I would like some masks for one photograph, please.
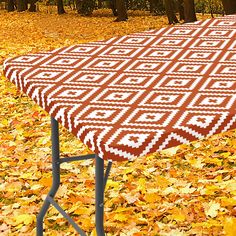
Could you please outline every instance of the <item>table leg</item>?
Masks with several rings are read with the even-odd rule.
[[[59,137],[58,122],[53,118],[51,118],[51,131],[52,151],[52,169],[53,181],[52,186],[48,194],[40,211],[40,212],[37,217],[37,236],[43,236],[43,220],[46,213],[50,205],[50,200],[49,202],[48,197],[54,198],[55,195],[60,185],[60,159],[59,154],[60,156],[59,145]]]
[[[98,236],[105,236],[104,227],[104,178],[104,160],[99,157],[96,154],[95,161],[95,166],[96,164],[95,171],[95,181],[96,187],[95,185],[96,208],[95,217],[96,231]]]
[[[54,198],[58,189],[60,185],[60,164],[67,162],[82,160],[91,159],[95,159],[95,170],[96,174],[95,179],[96,184],[95,188],[96,196],[96,204],[95,202],[96,208],[95,218],[96,222],[96,231],[98,236],[105,236],[104,227],[104,192],[106,183],[111,169],[112,163],[111,161],[108,161],[108,165],[104,176],[104,160],[94,154],[90,154],[82,156],[68,157],[60,159],[59,136],[59,127],[58,123],[55,119],[51,117],[51,130],[52,152],[52,171],[53,179],[52,186],[37,217],[37,236],[43,236],[43,220],[50,205],[54,206],[69,222],[81,236],[87,236],[84,232],[73,220],[57,203]]]

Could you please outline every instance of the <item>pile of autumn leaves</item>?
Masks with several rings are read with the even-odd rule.
[[[187,145],[184,145],[138,159],[134,162],[115,163],[106,187],[105,200],[105,228],[108,236],[119,235],[123,236],[162,235],[182,236],[187,235],[219,235],[236,236],[236,132],[232,131]],[[1,69],[0,91],[0,235],[35,235],[35,226],[36,216],[49,189],[51,182],[50,139],[49,116],[40,108],[24,95],[18,92],[15,87],[2,74]],[[28,13],[6,13],[0,10],[0,62],[2,67],[3,60],[11,56],[55,48],[82,42],[93,41],[144,30],[166,26],[166,19],[162,17],[154,17],[136,12],[131,14],[128,22],[122,23],[113,23],[113,18],[110,11],[98,11],[93,18],[80,17],[70,13],[64,16],[41,13],[32,14]],[[95,236],[94,223],[94,162],[90,160],[79,163],[63,163],[62,168],[62,180],[63,184],[57,195],[57,199],[60,204],[90,236]],[[45,220],[46,235],[77,235],[72,228],[54,208],[50,208],[49,212]],[[88,149],[65,130],[61,127],[61,150],[63,156],[75,155],[89,153]]]

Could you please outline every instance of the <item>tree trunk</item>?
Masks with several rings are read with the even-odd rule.
[[[116,0],[111,0],[110,4],[111,6],[112,11],[114,16],[118,16],[116,5]]]
[[[165,10],[163,0],[149,0],[150,12],[151,13],[153,14],[151,15],[161,15],[165,14]]]
[[[135,4],[134,0],[133,0],[128,1],[130,2],[126,1],[127,7],[129,9],[133,9],[135,6]],[[129,7],[128,5],[129,3]]]
[[[236,12],[236,1],[234,0],[222,0],[222,5],[223,3],[224,10],[227,15],[230,14],[235,14]]]
[[[150,1],[150,13],[154,13],[154,3],[155,5],[154,0],[150,0],[149,3]]]
[[[28,3],[30,3],[29,12],[36,12],[36,4],[37,0],[32,0]]]
[[[166,13],[168,18],[169,24],[179,23],[177,22],[179,22],[175,14],[174,4],[173,0],[164,0],[165,10],[166,8]]]
[[[63,0],[57,0],[57,6],[58,14],[62,14],[66,13],[64,9],[63,2]]]
[[[25,0],[17,0],[17,11],[20,12],[27,10],[28,6],[27,8],[27,1]]]
[[[184,20],[184,1],[182,0],[178,0],[177,2],[178,6],[179,16],[180,20]]]
[[[185,23],[190,22],[198,21],[197,20],[195,10],[194,0],[184,0],[184,7]]]
[[[14,5],[14,0],[8,0],[7,7],[8,12],[10,12],[15,10]]]
[[[213,10],[214,6],[213,8],[213,3],[214,2],[210,1],[208,3],[210,9],[211,17],[214,18],[214,8]]]
[[[115,22],[126,21],[127,21],[128,18],[127,11],[125,4],[125,1],[123,0],[116,0],[116,5],[118,17],[117,18],[115,21]]]
[[[158,15],[158,11],[160,14],[161,9],[159,9],[160,7],[160,0],[149,0],[150,8],[150,13],[152,13],[154,15]]]
[[[102,8],[102,0],[98,0],[98,9]]]
[[[30,3],[29,12],[36,12],[36,5],[37,4],[33,3],[31,5]]]

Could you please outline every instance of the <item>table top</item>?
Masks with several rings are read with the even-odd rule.
[[[236,96],[236,15],[212,19],[133,34],[102,41],[76,45],[57,49],[52,51],[26,55],[9,59],[4,62],[4,72],[6,77],[44,109],[92,150],[102,158],[120,161],[156,152],[156,151],[236,128],[235,100]]]

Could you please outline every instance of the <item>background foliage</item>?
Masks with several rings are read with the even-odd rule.
[[[197,13],[208,14],[214,13],[219,14],[223,14],[223,9],[222,5],[221,0],[195,0],[195,5],[196,11]],[[91,14],[94,10],[106,8],[110,8],[111,6],[111,0],[99,0],[101,1],[95,0],[83,0],[85,1],[78,0],[80,3],[80,13],[83,15],[87,15]],[[129,10],[140,10],[149,11],[150,9],[150,1],[148,0],[127,0],[127,6]],[[164,15],[165,13],[164,5],[162,0],[159,0],[157,4],[155,5],[154,14],[160,15]],[[39,0],[37,4],[39,10],[42,6],[55,6],[57,1],[53,0]],[[71,9],[75,10],[75,1],[77,0],[63,0],[64,5],[66,6],[70,6]],[[7,0],[0,0],[0,2],[4,2]],[[3,5],[2,8],[4,8]]]

